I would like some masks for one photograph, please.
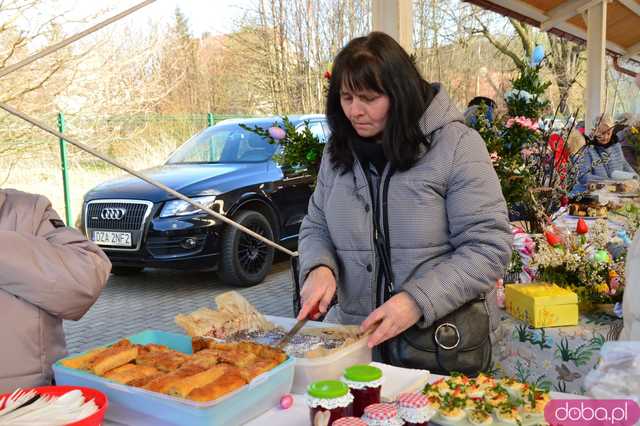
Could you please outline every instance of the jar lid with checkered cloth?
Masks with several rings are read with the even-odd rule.
[[[377,404],[372,404],[365,408],[362,418],[368,426],[402,426],[404,422],[398,417],[398,411],[395,405],[386,403],[379,403]]]

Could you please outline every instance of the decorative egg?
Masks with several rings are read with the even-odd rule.
[[[290,408],[293,404],[293,396],[290,394],[286,394],[281,397],[280,402],[280,407],[285,410]]]
[[[598,262],[602,263],[606,263],[610,261],[609,253],[605,250],[597,250],[594,256],[594,259]]]

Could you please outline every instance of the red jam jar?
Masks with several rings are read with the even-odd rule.
[[[361,419],[357,417],[343,417],[332,424],[332,426],[367,426],[367,424]]]
[[[418,392],[413,393],[404,393],[399,395],[396,402],[398,413],[401,418],[405,423],[405,426],[424,426],[428,425],[428,421],[438,412],[434,408],[430,406],[429,401],[427,396]]]
[[[349,387],[354,397],[353,410],[354,416],[358,417],[362,416],[366,407],[370,405],[380,403],[381,398],[382,372],[379,368],[372,366],[371,365],[355,365],[350,367],[345,370],[342,379]]]
[[[328,424],[331,425],[340,418],[352,416],[353,412],[353,395],[349,392],[349,388],[345,383],[335,380],[326,380],[312,383],[307,389],[306,400],[310,410],[310,415],[311,425],[316,424],[315,419],[317,415],[327,415],[322,413],[329,413],[329,420]]]
[[[397,408],[393,404],[381,403],[366,406],[362,419],[369,426],[403,426],[404,422],[398,416]]]

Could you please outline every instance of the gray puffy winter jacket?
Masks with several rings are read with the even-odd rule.
[[[389,165],[385,170],[379,182],[388,181],[388,235],[393,276],[396,289],[408,292],[422,308],[424,318],[420,325],[425,327],[483,293],[488,294],[493,330],[497,325],[495,283],[503,274],[510,258],[512,240],[505,202],[485,145],[479,134],[462,123],[462,115],[451,102],[441,85],[433,84],[437,93],[420,121],[421,130],[432,137],[431,147],[412,168],[403,172],[395,171],[388,180]],[[334,168],[330,157],[327,153],[323,158],[316,187],[301,227],[299,247],[301,283],[313,267],[325,265],[331,268],[338,281],[338,304],[328,313],[327,320],[347,324],[360,324],[377,305],[377,279],[379,267],[373,241],[373,211],[377,210],[382,224],[384,209],[371,209],[372,201],[363,169],[356,160],[352,171],[344,174]]]

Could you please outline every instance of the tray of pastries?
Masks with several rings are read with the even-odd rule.
[[[295,361],[280,349],[251,342],[221,343],[213,339],[197,338],[154,330],[147,330],[109,345],[67,357],[53,365],[56,383],[85,386],[101,390],[109,397],[110,407],[106,417],[125,424],[148,425],[183,424],[195,425],[219,425],[243,423],[266,411],[277,402],[278,396],[291,391]]]
[[[65,367],[82,370],[108,380],[130,386],[181,398],[202,402],[212,401],[247,384],[259,375],[272,369],[287,359],[287,355],[279,349],[251,342],[219,343],[211,339],[193,339],[193,354],[185,354],[163,345],[155,344],[140,345],[131,343],[128,339],[123,339],[108,347],[94,349],[82,355],[63,359],[59,364]]]

